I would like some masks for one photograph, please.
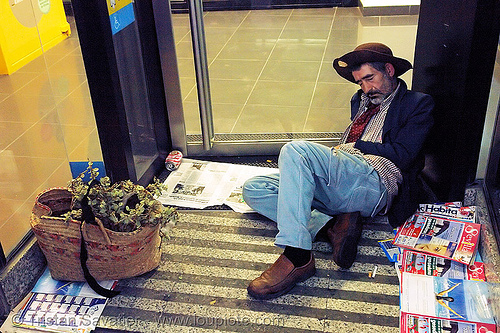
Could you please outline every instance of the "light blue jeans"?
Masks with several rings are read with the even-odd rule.
[[[363,217],[374,216],[387,204],[387,192],[384,184],[376,171],[360,156],[329,148],[323,145],[305,141],[293,141],[282,147],[278,160],[279,174],[273,174],[265,176],[257,176],[246,181],[243,187],[243,197],[245,201],[252,209],[276,222],[279,231],[276,237],[275,244],[280,247],[289,246],[310,250],[314,239],[317,233],[334,215],[351,212],[360,212]]]

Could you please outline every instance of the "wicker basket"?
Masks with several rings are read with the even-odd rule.
[[[144,227],[132,232],[115,232],[104,228],[101,222],[100,226],[83,223],[83,233],[88,253],[87,265],[90,272],[96,280],[110,280],[127,278],[135,276],[151,271],[159,265],[161,254],[160,248],[161,240],[159,233],[160,226],[152,227]],[[85,281],[79,257],[81,234],[80,229],[81,221],[71,220],[67,223],[64,218],[51,216],[69,211],[72,198],[71,192],[64,188],[52,188],[39,194],[35,202],[31,217],[31,226],[36,236],[41,249],[47,259],[49,269],[53,278],[57,280],[76,281]]]

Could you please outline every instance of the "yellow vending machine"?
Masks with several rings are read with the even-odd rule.
[[[70,27],[67,21],[62,0],[0,0],[0,74],[11,74],[40,55],[59,43],[70,35]]]

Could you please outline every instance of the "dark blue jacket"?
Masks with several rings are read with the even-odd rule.
[[[408,217],[414,213],[421,198],[419,184],[417,178],[424,165],[424,159],[422,148],[433,123],[432,111],[434,106],[433,98],[426,94],[408,90],[404,81],[398,79],[401,85],[388,110],[383,128],[382,143],[377,143],[358,140],[353,146],[366,154],[372,154],[382,156],[389,159],[402,171],[403,181],[399,188],[399,193],[393,202],[388,214],[390,224],[394,227],[402,224]],[[359,110],[362,91],[360,90],[351,98],[351,121]]]

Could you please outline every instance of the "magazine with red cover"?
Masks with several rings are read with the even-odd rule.
[[[450,319],[427,316],[401,312],[400,321],[400,332],[403,333],[469,333],[473,332],[478,333],[496,333],[496,324],[456,320],[458,319],[450,320]]]
[[[431,215],[416,213],[405,222],[399,229],[394,240],[394,245],[404,248],[426,253],[436,256],[446,258],[468,265],[472,264],[476,255],[480,232],[480,224],[454,219],[436,217]]]
[[[413,274],[444,277],[468,280],[486,281],[484,264],[477,253],[474,264],[468,265],[453,261],[451,259],[438,257],[425,253],[408,250],[404,250],[401,257],[401,271],[404,272]]]

